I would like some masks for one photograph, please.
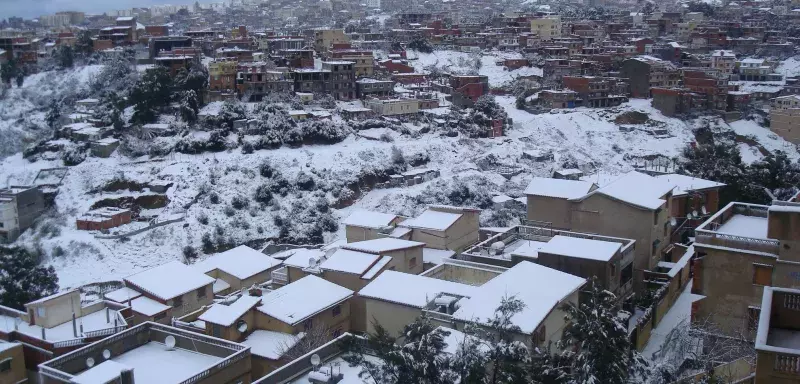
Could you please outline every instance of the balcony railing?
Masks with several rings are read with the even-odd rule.
[[[233,364],[250,356],[250,351],[247,347],[237,352],[226,359],[187,379],[181,382],[180,384],[191,384],[199,382],[204,379],[221,370]]]
[[[800,356],[792,355],[788,355],[776,354],[774,361],[774,371],[783,373],[787,373],[791,374],[800,375]]]

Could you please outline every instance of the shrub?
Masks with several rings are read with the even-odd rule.
[[[218,204],[220,203],[220,199],[218,194],[215,192],[211,192],[209,195],[209,199],[212,204]]]
[[[190,260],[196,259],[198,255],[196,250],[192,246],[188,245],[183,248],[183,255],[185,259]]]
[[[259,166],[259,172],[263,178],[264,177],[270,178],[272,177],[274,172],[274,168],[273,168],[268,160],[263,161]]]
[[[202,213],[198,216],[197,221],[204,225],[208,225],[209,220],[207,215],[204,213]]]
[[[272,200],[273,197],[270,189],[270,185],[265,183],[258,186],[255,193],[254,197],[255,201],[256,201],[262,204],[269,204]]]
[[[285,197],[290,191],[290,183],[283,175],[279,173],[275,173],[272,179],[270,186],[270,190],[274,193],[276,193],[283,197]]]
[[[248,207],[249,205],[249,201],[246,196],[238,195],[232,198],[231,203],[232,207],[238,210],[240,210]]]
[[[235,211],[234,208],[229,205],[226,205],[223,211],[226,216],[231,217],[235,215]]]
[[[315,182],[312,176],[302,171],[298,175],[295,183],[299,189],[304,191],[308,191],[312,190],[315,186]]]
[[[242,154],[250,154],[254,152],[254,150],[253,145],[249,142],[244,142],[241,149]]]
[[[62,155],[62,159],[65,166],[73,166],[77,165],[81,163],[86,159],[87,155],[85,149],[81,148],[72,148],[64,151]]]
[[[207,254],[213,252],[215,248],[214,245],[211,234],[209,233],[204,233],[201,238],[202,248],[203,252]]]

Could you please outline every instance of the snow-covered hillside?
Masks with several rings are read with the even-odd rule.
[[[542,69],[535,67],[525,67],[509,71],[502,64],[503,59],[518,59],[523,57],[519,52],[494,52],[490,54],[482,53],[469,53],[453,51],[435,51],[431,53],[413,52],[409,58],[416,71],[422,72],[431,67],[435,67],[445,72],[461,74],[467,74],[477,70],[478,74],[487,76],[491,87],[498,87],[510,82],[518,77],[533,76],[542,76]],[[496,64],[499,60],[501,65]]]
[[[27,231],[19,242],[42,249],[46,255],[45,263],[56,267],[62,287],[73,287],[100,280],[116,279],[170,260],[183,259],[182,250],[188,245],[200,250],[202,236],[208,234],[238,244],[251,240],[275,237],[280,230],[273,219],[278,216],[311,226],[316,219],[308,208],[320,200],[334,201],[326,186],[354,179],[365,170],[391,167],[393,146],[407,156],[426,152],[431,161],[424,168],[440,170],[441,177],[410,188],[375,189],[363,196],[352,206],[332,212],[338,222],[356,207],[413,215],[448,185],[458,182],[480,187],[484,191],[519,195],[531,177],[550,175],[555,168],[578,167],[588,173],[598,170],[617,172],[630,169],[637,160],[657,156],[677,156],[683,147],[693,140],[692,129],[697,122],[665,117],[650,107],[648,100],[634,100],[617,108],[602,110],[581,108],[540,115],[533,115],[515,108],[512,97],[498,97],[498,101],[515,122],[506,137],[493,139],[468,139],[429,133],[418,136],[394,134],[394,142],[369,140],[353,134],[340,144],[264,150],[242,155],[240,148],[214,154],[188,155],[178,154],[155,160],[125,158],[117,153],[108,159],[92,158],[70,169],[56,199],[57,211],[42,220],[36,229]],[[99,192],[111,180],[125,180],[144,184],[155,181],[167,181],[173,184],[166,194],[169,200],[166,207],[152,210],[163,218],[185,215],[185,220],[122,239],[97,239],[91,233],[75,230],[75,220],[97,202],[104,199],[148,195],[148,190]],[[257,188],[268,181],[258,170],[265,160],[290,183],[294,183],[301,171],[313,179],[317,187],[309,191],[295,190],[284,196],[274,194],[274,203],[262,206],[252,200]],[[17,154],[0,161],[0,180],[8,184],[26,184],[32,181],[38,170],[62,165],[60,160],[30,162]],[[751,122],[738,122],[733,127],[742,134],[751,134],[767,148],[788,150],[792,158],[798,158],[797,150]],[[618,115],[633,111],[643,112],[650,118],[646,124],[619,127],[613,121]],[[552,152],[553,161],[535,162],[522,157],[523,151]],[[230,208],[235,197],[247,198],[249,205],[240,209]],[[499,174],[502,169],[516,169],[521,173],[508,180]],[[122,233],[143,226],[138,222],[111,231]],[[731,129],[726,123],[714,121],[722,129]],[[219,203],[212,202],[211,195],[218,195]],[[333,241],[334,237],[328,234],[324,241]],[[659,135],[653,135],[653,128],[659,128]]]

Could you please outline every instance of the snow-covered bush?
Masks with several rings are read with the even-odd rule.
[[[232,198],[231,202],[231,206],[237,210],[241,210],[247,208],[249,205],[249,199],[245,196],[241,195],[237,195]]]
[[[254,200],[262,204],[269,204],[273,198],[271,190],[271,185],[268,183],[263,183],[257,187],[254,196]]]
[[[66,148],[62,154],[62,159],[65,166],[74,166],[79,164],[86,160],[87,154],[86,148],[82,146]]]
[[[303,191],[308,191],[313,190],[316,184],[313,177],[305,172],[301,171],[298,175],[296,179],[295,184],[297,188]]]

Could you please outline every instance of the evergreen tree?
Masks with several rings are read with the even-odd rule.
[[[95,108],[93,116],[96,119],[106,126],[113,126],[115,130],[120,131],[123,127],[124,123],[122,120],[122,112],[124,108],[124,101],[114,92],[108,92],[101,96],[99,105]]]
[[[155,67],[157,68],[148,69],[131,91],[130,100],[134,107],[133,122],[143,124],[155,121],[158,111],[170,102],[172,80],[166,68],[162,67]]]
[[[178,91],[194,91],[196,100],[199,107],[204,104],[203,96],[208,85],[209,74],[206,68],[198,62],[190,62],[187,68],[181,68],[176,75],[174,83],[175,86]]]
[[[0,66],[0,78],[3,83],[10,85],[12,80],[15,79],[18,71],[18,66],[16,60],[12,58],[5,63]]]
[[[527,347],[514,338],[521,333],[520,327],[513,323],[512,318],[523,310],[525,305],[522,301],[514,297],[504,297],[496,310],[493,317],[489,319],[480,319],[468,326],[467,333],[482,341],[486,348],[485,357],[490,367],[485,382],[490,384],[503,383],[527,383],[527,371],[526,367],[529,361],[529,353]]]
[[[529,369],[528,373],[529,383],[534,384],[568,384],[570,379],[569,372],[571,361],[560,354],[554,354],[548,349],[542,350],[536,349],[531,352]]]
[[[58,128],[58,123],[62,117],[61,106],[61,102],[56,99],[52,100],[45,118],[47,124],[50,128],[54,129]]]
[[[0,246],[0,304],[13,308],[24,310],[24,304],[58,292],[58,278],[53,267],[42,267],[34,255],[24,249],[16,247],[11,248]]]
[[[76,39],[75,46],[75,53],[84,57],[87,57],[91,55],[93,51],[93,42],[90,31],[86,30],[81,30],[78,34]]]
[[[73,67],[74,61],[74,56],[72,47],[66,45],[62,45],[56,49],[53,55],[56,61],[60,68],[64,69]]]
[[[626,322],[628,314],[620,310],[612,293],[601,288],[594,278],[589,281],[588,291],[579,304],[569,303],[562,308],[566,313],[567,325],[558,344],[559,349],[563,350],[562,357],[572,362],[571,370],[573,382],[580,384],[622,384],[626,382],[630,370],[634,368],[639,360],[637,355],[631,351]]]
[[[180,93],[179,107],[181,115],[184,121],[188,123],[193,123],[197,121],[197,117],[199,110],[199,104],[198,97],[197,93],[193,90],[185,90]]]
[[[22,70],[18,70],[16,74],[15,80],[18,88],[20,88],[23,86],[24,80],[24,71]]]

